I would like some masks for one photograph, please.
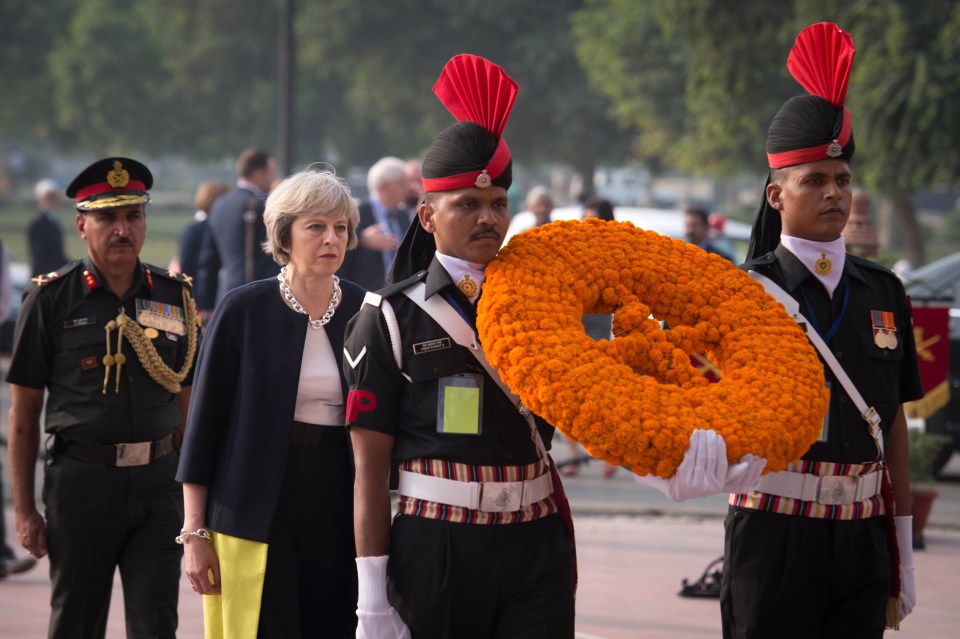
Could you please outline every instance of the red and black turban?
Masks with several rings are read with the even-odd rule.
[[[788,58],[787,67],[792,75],[810,94],[792,97],[780,108],[769,127],[766,145],[768,164],[772,170],[828,159],[851,161],[855,148],[850,112],[844,106],[855,51],[852,36],[834,24],[823,22],[806,27],[798,36]],[[781,226],[779,213],[767,204],[765,189],[754,225],[747,259],[752,259],[773,250],[779,242]]]

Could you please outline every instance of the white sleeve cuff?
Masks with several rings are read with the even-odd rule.
[[[368,613],[377,613],[386,612],[391,608],[387,595],[387,571],[388,555],[375,557],[357,557],[356,561],[358,573],[358,610]]]

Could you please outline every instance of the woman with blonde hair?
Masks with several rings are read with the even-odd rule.
[[[353,466],[344,420],[347,389],[341,373],[344,327],[363,302],[364,290],[335,276],[347,250],[357,246],[358,211],[345,182],[329,169],[309,168],[285,179],[267,198],[264,217],[268,235],[263,247],[282,267],[278,277],[257,281],[230,291],[218,305],[209,324],[199,358],[178,476],[184,485],[184,527],[177,541],[185,545],[185,569],[193,589],[203,596],[206,637],[353,637],[355,633],[356,576],[352,513]]]

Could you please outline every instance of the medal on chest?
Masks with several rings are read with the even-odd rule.
[[[164,331],[181,336],[186,335],[186,329],[184,312],[182,308],[170,304],[166,304],[151,300],[136,298],[137,322],[142,326],[147,327],[144,333],[153,340],[158,335],[158,331]]]
[[[871,310],[871,316],[874,340],[875,345],[880,348],[892,350],[896,349],[898,345],[896,330],[893,313],[888,311]]]

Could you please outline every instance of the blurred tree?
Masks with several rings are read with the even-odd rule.
[[[4,0],[0,5],[0,64],[4,96],[0,103],[0,137],[30,137],[34,140],[49,140],[55,133],[55,106],[51,98],[53,83],[48,71],[48,56],[64,24],[68,22],[74,3],[69,0],[51,0],[41,3],[31,0]]]
[[[157,90],[169,80],[161,64],[162,54],[155,31],[149,29],[148,0],[119,3],[109,0],[83,0],[66,22],[66,31],[53,45],[49,58],[49,69],[53,82],[53,96],[59,128],[68,141],[98,153],[166,150],[165,137],[175,119],[171,107]]]
[[[917,266],[926,262],[924,244],[911,195],[920,188],[957,183],[960,178],[960,58],[960,4],[952,0],[927,0],[921,8],[907,0],[875,0],[871,2],[847,3],[832,0],[839,22],[854,35],[857,51],[850,91],[849,107],[853,113],[858,150],[856,161],[866,185],[881,194],[897,222],[898,233],[906,258]]]
[[[158,98],[171,106],[170,119],[163,134],[167,150],[179,149],[202,158],[234,157],[244,148],[257,145],[276,153],[278,6],[276,2],[261,2],[257,0],[146,0],[148,19],[158,44],[164,82],[156,87]]]
[[[512,0],[465,0],[454,5],[442,0],[397,0],[388,4],[374,0],[333,0],[302,7],[297,25],[310,35],[309,42],[300,35],[302,67],[312,67],[317,83],[340,87],[344,97],[341,114],[324,109],[335,128],[328,127],[331,139],[348,162],[368,162],[383,154],[420,155],[439,130],[453,121],[430,90],[447,59],[462,51],[482,55],[503,66],[520,85],[520,94],[506,134],[517,162],[528,164],[543,160],[569,162],[590,181],[597,161],[623,159],[627,151],[620,128],[609,115],[610,103],[587,86],[585,74],[575,58],[568,15],[583,4],[577,0],[536,1],[525,3],[521,11]]]
[[[654,168],[663,167],[716,175],[742,172],[745,166],[763,167],[762,150],[768,118],[790,93],[779,64],[769,53],[782,47],[783,34],[790,31],[782,22],[782,5],[758,0],[746,0],[737,3],[691,0],[652,0],[640,4],[629,0],[591,0],[572,18],[577,39],[577,53],[593,86],[612,100],[616,114],[637,134],[634,149],[637,158]]]
[[[651,0],[642,4],[624,0],[587,0],[585,8],[573,15],[578,54],[592,85],[612,100],[615,113],[637,136],[635,147],[638,157],[649,164],[720,175],[753,167],[760,173],[765,167],[763,152],[766,128],[781,102],[802,91],[785,70],[785,59],[796,33],[813,21],[835,21],[853,34],[858,51],[848,95],[859,149],[854,168],[864,185],[880,194],[895,213],[907,257],[917,265],[924,262],[923,242],[910,196],[916,189],[960,180],[960,112],[960,4],[950,0],[930,0],[920,10],[911,0],[793,0],[781,3],[752,0],[731,3],[720,0]],[[589,34],[608,26],[603,40],[590,39]]]

